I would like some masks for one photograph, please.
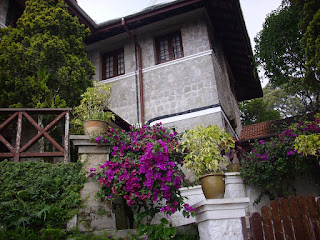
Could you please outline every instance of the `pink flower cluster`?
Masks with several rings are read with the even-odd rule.
[[[107,142],[112,144],[111,159],[101,166],[103,172],[96,175],[104,193],[105,199],[112,201],[118,196],[123,196],[129,206],[136,205],[146,206],[146,202],[154,206],[154,210],[170,214],[182,209],[188,213],[195,210],[184,203],[181,195],[179,189],[182,185],[184,175],[179,166],[183,160],[183,155],[178,141],[180,136],[177,132],[171,129],[166,129],[159,124],[152,127],[133,128],[128,132],[115,130],[111,128],[104,134],[95,139],[97,143]]]
[[[253,158],[260,161],[269,161],[274,162],[276,158],[279,158],[279,156],[290,158],[293,158],[298,156],[302,156],[304,154],[299,154],[294,147],[294,142],[296,138],[300,135],[306,135],[320,132],[320,127],[319,125],[320,119],[316,118],[314,122],[308,122],[304,123],[300,122],[296,125],[296,127],[292,129],[288,129],[284,130],[275,137],[269,142],[262,140],[258,141],[254,148],[256,150],[252,150],[248,156],[247,160],[251,161]]]

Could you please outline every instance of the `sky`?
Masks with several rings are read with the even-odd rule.
[[[155,4],[159,4],[173,1],[171,0],[77,0],[80,7],[97,23],[101,23],[108,20],[116,18],[124,17],[131,14],[138,12],[145,8]],[[254,50],[254,38],[257,34],[261,30],[266,16],[272,11],[277,9],[281,5],[282,0],[240,0],[240,3],[245,21],[247,29],[251,42],[252,47]],[[262,82],[263,80],[262,84],[264,87],[268,79],[264,79],[262,75],[260,75]]]

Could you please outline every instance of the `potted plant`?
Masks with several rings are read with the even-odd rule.
[[[230,172],[240,172],[240,162],[245,155],[246,155],[246,151],[245,150],[242,146],[239,140],[235,141],[235,146],[227,152],[226,156],[229,158],[230,164],[227,165],[227,171]]]
[[[200,178],[203,192],[207,199],[218,198],[223,197],[225,187],[223,170],[229,161],[223,156],[223,155],[234,146],[234,141],[232,137],[222,129],[215,125],[206,127],[198,126],[193,129],[187,130],[183,136],[183,145],[186,150],[186,155],[184,159],[185,166],[192,171],[196,178]],[[214,183],[214,186],[210,185]]]
[[[111,88],[111,84],[105,84],[97,82],[94,82],[93,87],[87,88],[85,92],[81,96],[82,98],[79,106],[75,107],[73,111],[75,118],[72,122],[76,125],[80,125],[83,124],[84,133],[87,135],[97,135],[104,131],[108,128],[108,122],[115,117],[110,111],[105,111],[109,109],[108,108],[110,102]]]

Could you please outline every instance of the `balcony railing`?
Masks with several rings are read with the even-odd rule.
[[[69,161],[69,121],[71,108],[4,108],[0,108],[0,115],[3,120],[0,126],[0,140],[5,146],[6,150],[0,152],[0,158],[13,158],[17,163],[21,158],[40,157],[63,157],[65,163]],[[28,152],[28,150],[38,142],[42,137],[46,138],[55,148],[58,151],[48,152],[36,151]],[[64,130],[62,146],[49,134],[49,131],[58,125],[58,123],[64,119]],[[26,122],[31,123],[35,130],[35,135],[23,145],[21,139],[22,141],[23,125],[24,127],[23,121]],[[11,126],[11,128],[16,128],[15,132],[15,140],[12,140],[15,144],[9,142],[2,134],[2,130],[16,120],[16,125]],[[55,118],[45,126],[41,126],[32,116],[34,115],[38,116],[41,115],[53,115]],[[25,136],[26,140],[31,136]]]

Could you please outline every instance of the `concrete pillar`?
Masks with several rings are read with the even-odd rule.
[[[98,184],[94,180],[90,180],[84,184],[84,187],[81,191],[81,197],[85,202],[85,208],[80,209],[80,214],[72,220],[69,224],[69,228],[74,226],[78,226],[79,230],[83,232],[94,232],[102,230],[116,230],[116,223],[115,214],[112,212],[111,205],[106,202],[102,202],[95,197],[100,188]],[[71,135],[70,138],[74,146],[78,147],[78,152],[80,161],[84,163],[84,169],[88,176],[91,168],[95,168],[100,172],[100,168],[99,166],[104,164],[108,160],[109,156],[109,151],[110,147],[106,144],[98,144],[90,141],[90,137],[85,135]]]
[[[246,197],[246,193],[245,186],[239,172],[228,172],[226,173],[225,174],[225,193],[224,197],[225,199],[232,198],[242,198]]]
[[[228,239],[233,240],[243,240],[241,217],[246,217],[245,208],[249,202],[249,198],[237,198],[235,199],[217,199],[203,200],[193,205],[194,208],[196,208],[196,222],[198,225],[199,235],[201,240],[224,240]]]
[[[201,185],[196,185],[198,186],[188,187],[184,187],[179,189],[181,194],[181,196],[186,197],[185,202],[185,203],[190,205],[191,206],[196,203],[202,200],[206,200],[202,190]],[[177,211],[177,212],[170,216],[169,221],[174,227],[177,227],[195,223],[195,218],[191,217],[188,218],[184,217],[182,211]],[[161,217],[166,217],[162,213]],[[161,219],[160,216],[158,220]]]

